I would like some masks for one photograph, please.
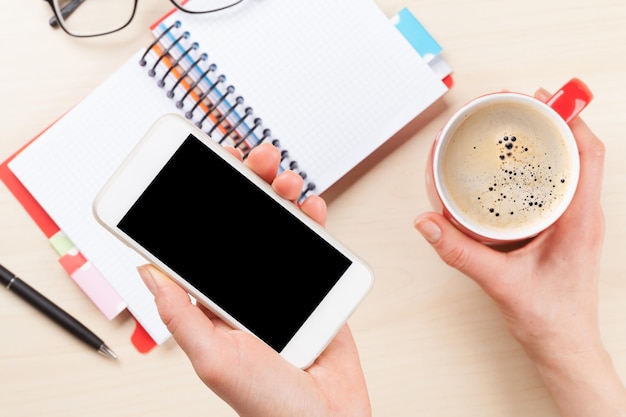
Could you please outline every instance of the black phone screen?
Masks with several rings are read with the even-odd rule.
[[[118,227],[269,345],[280,352],[351,264],[350,260],[304,224],[195,137],[190,134],[119,223]]]

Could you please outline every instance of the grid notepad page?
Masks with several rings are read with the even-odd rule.
[[[94,197],[112,173],[158,116],[172,111],[171,103],[163,98],[163,92],[154,87],[154,80],[148,77],[138,64],[141,54],[137,53],[88,96],[54,124],[10,163],[10,168],[75,245],[109,282],[127,304],[129,310],[156,342],[161,343],[170,336],[160,319],[152,297],[139,278],[135,267],[146,262],[132,250],[121,243],[98,224],[92,215],[91,208]]]
[[[331,1],[276,0],[249,3],[242,7],[231,8],[219,14],[199,15],[184,15],[181,11],[173,14],[161,24],[168,27],[176,18],[182,21],[181,31],[189,31],[191,41],[200,42],[199,50],[209,53],[209,61],[215,62],[219,68],[250,101],[257,113],[317,186],[315,191],[320,194],[448,90],[445,86],[373,2],[360,0]]]
[[[259,116],[317,186],[315,192],[322,192],[444,93],[447,89],[372,1],[356,0],[322,0],[314,2],[302,0],[268,0],[261,2],[244,2],[240,6],[218,13],[198,16],[175,12],[161,24],[168,25],[173,18],[182,21],[181,30],[190,31],[189,41],[199,43],[198,53],[206,52]],[[149,64],[143,68],[137,63],[144,51],[140,51],[87,97],[73,108],[14,159],[9,167],[60,228],[121,295],[133,315],[158,344],[170,336],[159,319],[152,297],[139,278],[135,267],[145,261],[103,229],[93,218],[91,206],[94,197],[113,171],[155,120],[166,113],[183,111],[165,94],[172,81],[163,88],[157,86],[158,77],[148,77],[147,70],[158,57],[148,53]],[[167,70],[160,65],[160,74]]]

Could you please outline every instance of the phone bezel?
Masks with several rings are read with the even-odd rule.
[[[122,218],[184,141],[190,133],[230,164],[229,165],[264,191],[266,195],[273,199],[350,260],[352,264],[287,344],[279,353],[288,361],[302,369],[310,366],[332,339],[373,286],[373,274],[371,268],[359,257],[332,236],[322,227],[307,216],[294,204],[277,195],[272,187],[255,174],[236,158],[185,119],[177,115],[166,115],[157,120],[103,187],[94,200],[93,209],[96,220],[119,239],[158,267],[177,282],[199,302],[211,310],[234,328],[252,332],[227,313],[223,309],[121,230],[117,226]]]

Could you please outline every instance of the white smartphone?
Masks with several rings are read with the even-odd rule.
[[[264,181],[200,130],[179,115],[167,115],[158,119],[104,186],[94,201],[94,216],[104,227],[180,284],[194,298],[232,326],[252,333],[273,348],[289,362],[301,368],[309,367],[329,343],[373,286],[374,278],[371,269],[364,261],[335,239],[322,227],[299,210],[295,204],[282,198]]]

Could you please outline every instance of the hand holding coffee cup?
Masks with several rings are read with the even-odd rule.
[[[428,162],[426,181],[431,203],[458,228],[475,239],[490,244],[503,244],[521,241],[533,237],[554,223],[568,207],[576,189],[579,172],[578,150],[572,133],[567,123],[577,116],[592,99],[592,93],[582,81],[573,78],[545,103],[531,96],[519,93],[503,92],[487,94],[472,100],[456,112],[442,128],[433,144]]]

